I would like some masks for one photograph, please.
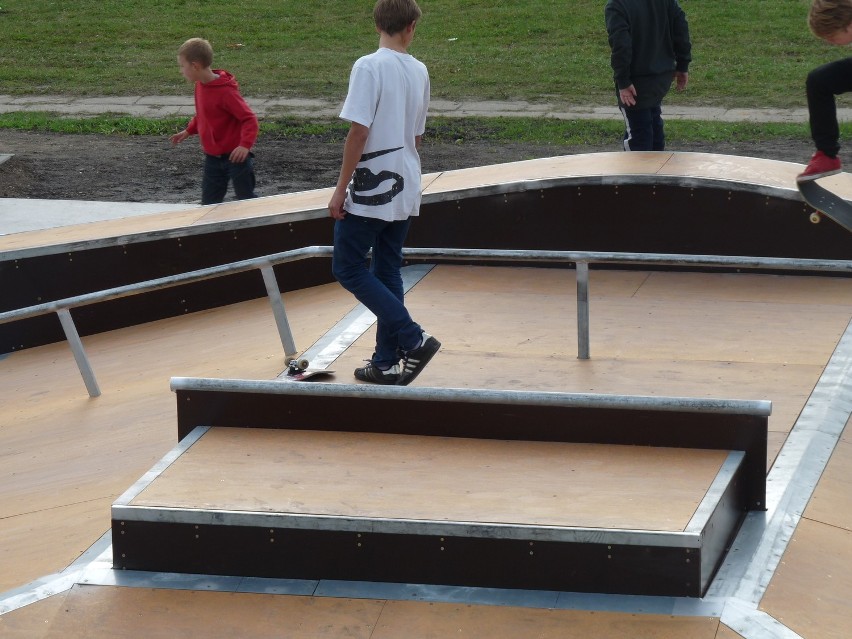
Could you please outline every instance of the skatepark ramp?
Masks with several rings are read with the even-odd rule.
[[[171,386],[177,397],[179,445],[114,503],[112,509],[113,555],[115,569],[315,580],[323,579],[694,597],[702,597],[748,510],[765,510],[768,402],[536,392],[417,388],[173,377]]]
[[[422,214],[412,226],[406,246],[418,248],[561,251],[766,257],[802,260],[852,260],[852,245],[845,230],[829,220],[815,225],[808,220],[813,212],[793,185],[801,165],[762,159],[695,153],[587,153],[423,175]],[[333,231],[326,206],[332,189],[321,189],[117,220],[0,236],[0,313],[29,307],[47,300],[59,300],[306,247],[330,244]],[[122,297],[93,304],[74,318],[81,336],[262,297],[267,293],[258,274],[242,270],[214,280],[188,282],[141,296]],[[0,354],[65,339],[54,317],[41,316],[0,324]],[[276,265],[275,274],[284,292],[331,282],[332,276],[326,259]],[[832,190],[845,197],[852,195],[852,178],[846,175],[827,178]]]

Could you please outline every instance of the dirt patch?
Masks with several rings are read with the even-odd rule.
[[[129,202],[167,202],[196,203],[200,200],[201,150],[194,139],[172,148],[165,136],[115,136],[38,133],[3,130],[0,134],[0,153],[11,153],[15,156],[0,166],[0,197],[17,198],[70,199]],[[271,195],[333,186],[336,182],[342,150],[342,141],[303,139],[295,140],[261,136],[255,147],[259,195]],[[482,142],[436,143],[426,140],[421,153],[423,169],[426,173],[560,155],[620,150],[618,140],[606,146],[569,146]],[[739,144],[720,142],[692,144],[687,148],[669,147],[675,151],[692,151],[757,157],[805,163],[814,149],[808,141],[775,139],[770,142]]]

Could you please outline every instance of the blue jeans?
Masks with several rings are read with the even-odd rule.
[[[220,203],[224,201],[229,181],[233,184],[236,200],[248,199],[257,197],[255,190],[254,157],[251,153],[243,163],[231,163],[227,154],[216,156],[205,154],[202,182],[202,205]]]
[[[625,151],[663,151],[665,147],[664,125],[661,115],[661,105],[645,108],[626,108],[620,104],[620,108],[625,120],[625,131],[623,141]]]
[[[332,270],[335,278],[377,317],[376,345],[372,360],[374,365],[383,368],[397,364],[400,358],[398,348],[409,350],[419,345],[422,329],[411,317],[404,305],[404,296],[401,269],[403,259],[402,249],[410,224],[410,220],[390,222],[350,214],[335,222]],[[372,247],[372,257],[368,266],[366,257]]]

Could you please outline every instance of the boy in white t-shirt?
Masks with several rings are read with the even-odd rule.
[[[419,215],[421,192],[421,167],[417,150],[424,132],[430,93],[429,75],[425,65],[407,53],[421,12],[415,0],[378,0],[374,8],[374,19],[380,38],[378,50],[357,60],[351,71],[348,94],[339,117],[350,122],[338,183],[328,206],[330,215],[335,219],[333,269],[335,278],[377,317],[375,352],[366,366],[356,369],[354,375],[358,380],[382,384],[408,385],[442,346],[414,321],[405,307],[401,271],[403,246],[412,217]],[[368,269],[365,258],[372,248],[372,256]]]

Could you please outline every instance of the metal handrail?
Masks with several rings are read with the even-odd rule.
[[[409,259],[521,262],[530,263],[575,263],[577,273],[578,359],[589,359],[589,264],[610,264],[806,271],[852,273],[852,261],[760,257],[571,251],[405,248],[402,255]],[[53,301],[0,313],[1,324],[56,312],[91,397],[101,395],[95,377],[70,313],[70,309],[256,269],[261,270],[286,357],[294,356],[297,351],[273,269],[275,265],[316,257],[332,257],[333,246],[310,246],[108,289]]]

